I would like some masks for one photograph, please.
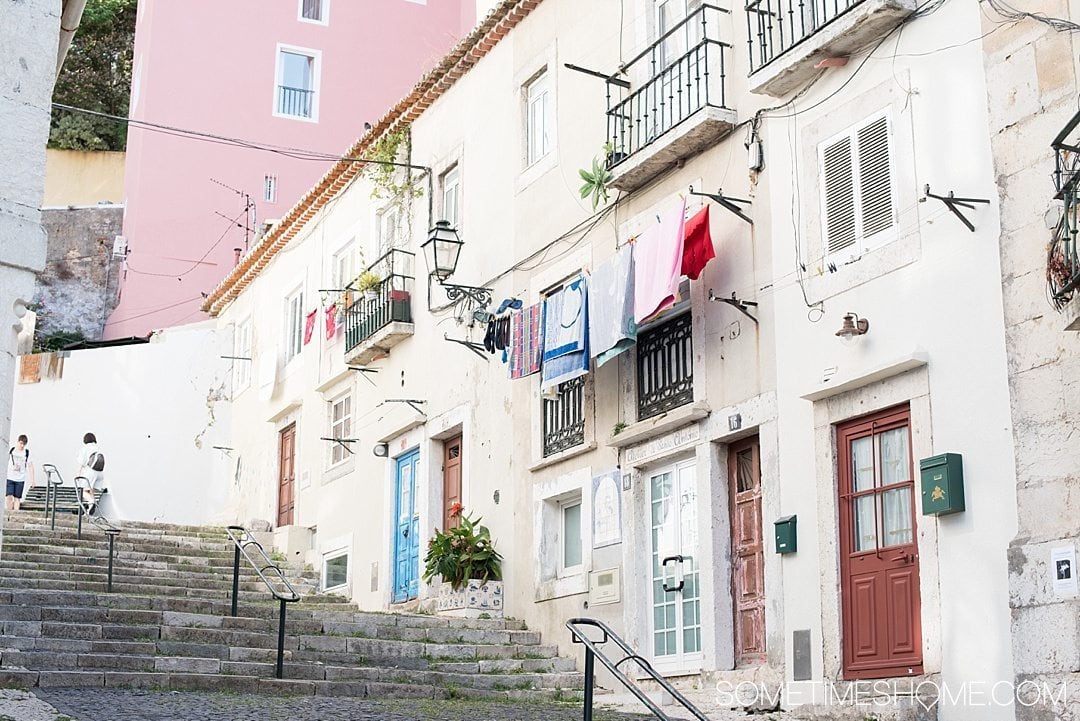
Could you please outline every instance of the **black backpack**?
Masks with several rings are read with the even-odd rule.
[[[105,455],[99,451],[95,451],[88,457],[88,466],[93,470],[97,472],[103,471],[105,467]]]

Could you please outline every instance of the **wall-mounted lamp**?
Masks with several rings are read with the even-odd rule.
[[[448,220],[439,220],[429,232],[427,241],[421,246],[429,272],[429,278],[434,278],[445,290],[450,301],[455,303],[462,300],[467,299],[477,306],[484,307],[491,302],[492,291],[488,288],[445,283],[455,272],[463,242]]]
[[[848,312],[844,317],[842,327],[835,334],[846,344],[850,345],[855,343],[859,337],[866,334],[869,328],[869,323],[867,319],[863,318],[859,318],[857,314]]]
[[[389,450],[387,443],[377,443],[373,448],[373,454],[377,457],[383,458],[388,456]]]

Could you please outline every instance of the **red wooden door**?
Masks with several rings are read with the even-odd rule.
[[[459,519],[457,515],[451,515],[453,505],[461,503],[461,457],[462,437],[458,436],[444,442],[444,457],[443,461],[444,485],[443,489],[444,505],[444,512],[443,529],[459,526]]]
[[[728,460],[732,538],[732,585],[734,605],[734,633],[736,666],[743,666],[761,663],[765,660],[764,571],[763,567],[764,555],[761,515],[760,449],[759,440],[755,437],[730,445]]]
[[[843,662],[844,678],[880,678],[922,674],[919,571],[909,410],[905,405],[837,426],[839,481]]]
[[[294,422],[282,430],[279,435],[279,483],[277,527],[292,525],[294,521],[295,489],[295,445],[296,427]]]

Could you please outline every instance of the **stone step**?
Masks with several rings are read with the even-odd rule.
[[[188,570],[227,575],[231,578],[233,570],[233,564],[231,560],[226,564],[199,557],[172,557],[169,561],[165,556],[151,559],[129,552],[114,555],[114,564],[123,564],[155,570],[169,571],[176,570]],[[25,553],[17,555],[6,555],[0,562],[0,567],[10,562],[34,566],[94,563],[107,566],[108,556],[107,550],[102,552],[97,551],[73,556],[67,555],[62,557],[41,553]],[[318,574],[313,570],[284,567],[283,569],[289,578],[299,578],[317,579]],[[241,573],[254,574],[250,564],[241,564]]]
[[[157,546],[149,544],[118,542],[114,544],[114,557],[125,557],[140,560],[163,560],[176,563],[185,558],[204,558],[216,561],[213,565],[232,566],[234,556],[227,548],[222,550],[204,550],[174,546]],[[32,554],[42,554],[59,558],[67,556],[92,556],[99,557],[108,555],[108,544],[80,543],[73,545],[65,545],[56,539],[27,540],[4,538],[4,553],[13,555]]]
[[[77,591],[68,589],[43,590],[31,589],[0,590],[0,605],[18,605],[96,607],[171,611],[217,615],[231,615],[231,604],[229,600],[140,595]],[[298,604],[290,604],[288,617],[311,619],[316,612],[330,612],[319,610],[339,608],[347,605],[343,598],[334,597],[308,596]],[[277,617],[278,603],[265,600],[265,595],[250,601],[242,594],[238,606],[239,615],[254,618],[266,618]]]
[[[184,535],[217,534],[224,538],[226,534],[226,528],[222,526],[200,526],[139,521],[123,521],[117,523],[124,529],[138,529],[153,532],[168,533]],[[20,523],[33,527],[39,527],[48,528],[48,524],[43,520],[44,515],[42,511],[21,511],[5,511],[5,528],[12,527]],[[77,520],[74,516],[66,517],[58,515],[56,519],[56,527],[66,526],[72,528],[76,526]]]
[[[113,584],[121,583],[140,584],[148,587],[173,587],[200,588],[217,591],[229,591],[232,587],[232,573],[228,577],[220,575],[160,571],[144,572],[134,566],[113,564]],[[75,582],[105,582],[108,578],[108,567],[93,564],[80,566],[81,570],[9,568],[0,565],[0,587],[10,587],[9,580],[20,579],[57,580]],[[240,577],[240,590],[254,592],[267,589],[265,585],[254,573]]]
[[[155,595],[194,598],[212,600],[219,600],[227,598],[231,592],[231,583],[214,588],[175,586],[148,584],[137,577],[129,577],[123,582],[114,575],[113,593],[133,595]],[[20,578],[8,577],[0,579],[0,588],[11,590],[20,589],[55,590],[71,590],[91,592],[106,592],[107,588],[106,574],[102,574],[100,581],[84,581],[43,578]],[[269,593],[261,583],[250,590],[241,589],[239,597],[242,601],[259,601],[270,597]]]
[[[135,529],[124,529],[118,524],[122,531],[115,539],[114,544],[132,543],[171,548],[187,548],[198,550],[218,551],[232,549],[232,544],[225,534],[201,536],[191,536],[145,533]],[[41,528],[5,528],[5,533],[20,542],[28,543],[43,542],[51,540],[77,544],[88,543],[108,544],[108,537],[100,528],[88,522],[84,522],[81,537],[76,528],[65,528],[59,527],[55,529]]]

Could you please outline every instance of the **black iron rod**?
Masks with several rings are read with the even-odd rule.
[[[231,613],[233,617],[237,617],[238,609],[239,575],[240,557],[241,550],[238,545],[235,549],[234,560],[234,572],[231,607]]]
[[[286,621],[286,599],[280,599],[279,623],[278,638],[278,648],[276,668],[276,679],[283,679],[283,658],[285,637]]]
[[[109,535],[109,552],[108,569],[107,592],[111,593],[113,585],[114,546],[115,534],[111,533]]]
[[[593,715],[594,675],[594,652],[590,649],[586,647],[585,663],[583,721],[592,721]]]
[[[79,508],[78,512],[77,531],[77,538],[81,538],[82,525],[83,513],[83,505],[81,497],[79,497],[79,492],[77,488],[76,490],[77,497]]]

